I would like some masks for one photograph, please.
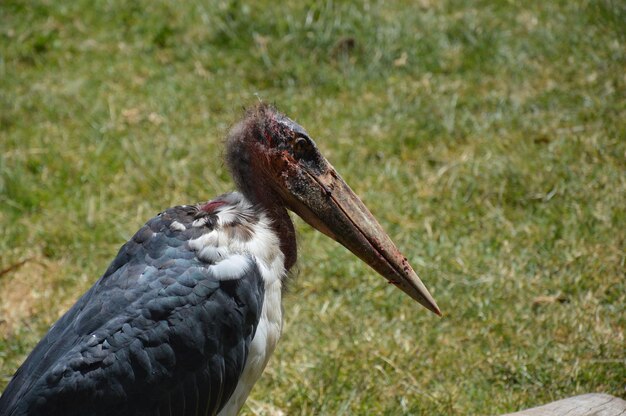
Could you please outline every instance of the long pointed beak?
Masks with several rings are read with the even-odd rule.
[[[296,181],[292,182],[289,191],[292,195],[286,198],[290,208],[312,226],[343,245],[389,281],[425,307],[441,317],[441,312],[434,299],[408,262],[367,208],[328,162],[326,171],[320,175],[313,174],[307,170],[299,170]]]

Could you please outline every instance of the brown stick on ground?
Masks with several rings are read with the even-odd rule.
[[[0,270],[0,277],[13,271],[24,265],[26,263],[32,260],[32,258],[27,258],[25,259],[20,261]]]

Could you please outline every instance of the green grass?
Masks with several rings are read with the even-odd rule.
[[[298,272],[284,301],[287,322],[280,345],[245,408],[244,414],[434,414],[443,415],[498,414],[589,391],[626,396],[626,6],[619,0],[528,2],[481,1],[299,2],[196,1],[178,4],[162,1],[3,1],[0,9],[0,271],[27,259],[26,264],[0,275],[0,390],[48,327],[101,275],[119,247],[148,219],[167,206],[204,200],[233,188],[220,156],[223,137],[244,108],[261,100],[274,103],[308,129],[331,162],[377,216],[435,296],[445,316],[438,320],[333,242],[298,221],[300,252]]]

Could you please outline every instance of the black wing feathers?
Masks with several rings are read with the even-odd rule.
[[[247,274],[238,280],[219,281],[208,266],[197,259],[187,242],[211,230],[204,227],[189,227],[183,231],[169,227],[174,220],[188,227],[197,212],[196,207],[184,206],[173,208],[152,219],[122,248],[103,276],[51,329],[26,360],[0,398],[0,415],[165,415],[198,415],[215,414],[222,408],[234,390],[245,363],[249,345],[256,329],[262,308],[263,286],[258,267],[251,257]]]

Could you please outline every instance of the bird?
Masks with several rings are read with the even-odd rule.
[[[260,103],[245,111],[241,120],[230,129],[225,144],[225,160],[238,190],[205,202],[169,208],[148,221],[121,249],[104,274],[51,328],[18,369],[0,397],[0,416],[112,415],[237,415],[262,373],[280,337],[283,324],[282,294],[297,257],[296,234],[289,210],[316,229],[347,248],[387,280],[434,313],[441,315],[439,307],[411,266],[367,208],[325,158],[304,128],[271,105]]]

